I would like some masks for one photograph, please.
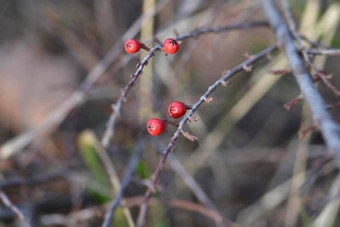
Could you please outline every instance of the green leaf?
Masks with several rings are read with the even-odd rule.
[[[147,166],[144,161],[140,160],[139,160],[138,164],[136,166],[136,170],[137,174],[141,179],[145,179],[149,178],[150,174],[150,172]]]

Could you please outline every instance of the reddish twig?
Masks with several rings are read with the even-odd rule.
[[[330,110],[331,109],[340,107],[340,102],[336,102],[338,103],[335,103],[327,105],[327,109]]]
[[[282,75],[292,73],[292,71],[291,70],[287,70],[283,69],[281,70],[270,70],[269,73],[275,75]]]
[[[162,49],[162,43],[161,43],[151,48],[149,53],[147,55],[141,62],[138,66],[137,71],[132,75],[131,79],[124,89],[121,95],[114,106],[115,106],[115,110],[111,115],[107,124],[107,126],[101,141],[103,147],[106,148],[108,147],[110,140],[114,135],[114,130],[115,124],[120,115],[123,103],[126,98],[129,91],[133,86],[138,78],[142,73],[143,69],[147,64],[149,60],[153,57],[154,53]],[[194,38],[199,36],[203,34],[215,33],[219,33],[224,32],[229,30],[240,29],[247,29],[259,26],[265,26],[269,24],[265,21],[260,21],[256,22],[253,22],[233,25],[229,25],[220,27],[214,27],[198,29],[188,33],[181,35],[176,38],[177,41],[181,41],[190,38]]]
[[[318,128],[314,125],[312,125],[307,128],[303,130],[302,131],[300,134],[302,138],[306,136],[306,134],[317,129]],[[340,107],[340,102],[336,103],[335,103],[327,105],[326,108],[329,110],[335,108]]]
[[[290,101],[284,105],[284,107],[286,110],[290,110],[291,109],[293,105],[302,100],[303,100],[303,95],[300,94],[300,95]]]
[[[316,130],[318,128],[314,125],[312,125],[310,126],[305,129],[301,131],[300,135],[303,139],[307,134],[308,133]]]
[[[239,72],[243,70],[244,65],[248,66],[253,64],[267,55],[267,54],[272,52],[277,49],[277,45],[273,45],[259,53],[255,55],[251,58],[240,64],[234,68],[228,71],[218,80],[214,82],[200,98],[193,106],[192,104],[192,109],[186,114],[180,122],[179,126],[170,141],[167,147],[162,153],[162,157],[155,171],[154,172],[153,177],[151,183],[153,187],[156,183],[163,167],[166,161],[169,154],[178,138],[183,129],[183,126],[194,113],[203,102],[209,97],[216,88],[224,82],[228,80],[234,75]],[[144,225],[148,206],[148,202],[151,196],[152,192],[152,187],[149,187],[145,195],[145,199],[140,209],[137,226],[140,227]]]

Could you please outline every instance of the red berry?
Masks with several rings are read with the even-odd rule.
[[[154,136],[156,136],[160,134],[166,129],[166,125],[164,121],[159,119],[153,118],[154,119],[150,119],[147,123],[147,129],[150,134]]]
[[[164,51],[169,54],[173,54],[177,52],[179,48],[179,46],[178,42],[174,39],[169,38],[165,40],[163,44]]]
[[[138,52],[140,50],[141,46],[140,42],[134,39],[130,39],[125,42],[125,48],[126,52],[131,54],[134,53]]]
[[[179,118],[183,116],[186,112],[187,109],[185,104],[181,102],[176,101],[172,103],[171,104],[168,108],[169,115],[173,118]]]

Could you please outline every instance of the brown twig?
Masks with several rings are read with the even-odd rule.
[[[274,4],[272,0],[262,0],[263,6],[273,29],[274,29],[277,38],[283,49],[290,64],[290,66],[297,81],[302,93],[310,108],[315,125],[317,125],[321,132],[330,152],[334,154],[338,160],[338,164],[340,164],[340,126],[332,119],[327,110],[326,104],[314,86],[311,76],[307,70],[293,39],[287,25],[281,16]]]
[[[104,209],[109,207],[101,205],[102,206],[97,206],[84,209],[80,211],[76,211],[68,215],[54,214],[48,214],[41,217],[42,224],[47,225],[70,225],[75,224],[79,222],[88,220],[96,217],[100,217]],[[154,198],[150,200],[150,205],[158,205],[162,204],[171,206],[172,207],[194,212],[198,213],[218,223],[222,218],[218,213],[199,204],[192,202],[184,200],[178,199],[172,199],[168,201],[161,201]],[[143,203],[143,196],[138,196],[134,197],[125,198],[127,202],[126,207],[131,208],[135,207]]]
[[[277,49],[277,45],[273,45],[259,53],[255,55],[251,58],[240,64],[234,68],[228,71],[218,80],[214,82],[200,98],[196,103],[192,105],[192,109],[186,114],[180,122],[179,126],[170,141],[167,147],[162,153],[162,157],[155,171],[154,172],[153,177],[151,183],[153,187],[156,183],[158,179],[160,173],[166,161],[167,157],[172,149],[179,136],[183,129],[183,126],[205,100],[207,98],[208,98],[215,89],[224,82],[230,79],[234,75],[239,72],[243,70],[244,65],[248,66],[256,62],[266,56],[267,54],[272,52]],[[153,188],[149,187],[145,195],[145,200],[141,206],[137,224],[138,227],[144,226],[148,206],[148,202],[151,196]]]
[[[153,57],[155,52],[161,50],[163,44],[161,43],[153,47],[152,47],[147,55],[138,65],[136,72],[132,75],[131,79],[128,83],[124,88],[122,94],[114,105],[115,109],[111,115],[107,124],[107,126],[101,141],[104,148],[107,148],[110,142],[110,139],[114,136],[114,132],[115,124],[117,120],[120,116],[121,110],[123,103],[126,98],[129,91],[133,86],[138,78],[142,73],[143,69],[147,64],[149,60]],[[247,29],[260,26],[265,26],[269,24],[265,21],[256,21],[258,22],[242,23],[243,24],[230,25],[219,27],[215,27],[198,29],[188,33],[181,35],[176,38],[177,41],[181,41],[190,38],[194,38],[199,36],[203,34],[215,33],[219,33],[224,32],[229,30],[242,29]]]
[[[0,198],[4,205],[14,212],[16,215],[20,220],[26,227],[30,227],[31,226],[25,218],[25,217],[21,211],[12,203],[5,193],[1,190],[0,191]]]
[[[292,73],[292,71],[290,70],[283,69],[279,70],[271,70],[268,72],[274,75],[282,75]]]
[[[284,107],[286,110],[290,110],[291,109],[293,105],[302,100],[303,100],[303,95],[299,94],[301,95],[299,95],[284,105]]]

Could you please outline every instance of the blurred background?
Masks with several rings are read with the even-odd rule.
[[[132,220],[137,219],[141,195],[145,193],[149,178],[154,171],[163,151],[176,129],[170,124],[162,135],[154,137],[147,133],[146,123],[151,117],[168,118],[167,107],[174,101],[182,101],[189,105],[195,103],[211,84],[221,77],[223,71],[228,70],[245,60],[247,55],[255,54],[275,42],[275,36],[267,26],[215,34],[209,34],[182,41],[179,52],[166,56],[163,51],[156,53],[128,95],[108,150],[103,152],[98,146],[114,104],[147,51],[143,51],[129,56],[124,50],[125,39],[136,38],[150,47],[156,45],[155,37],[161,41],[204,27],[243,23],[265,19],[260,1],[242,0],[180,0],[176,1],[164,0],[84,0],[80,1],[0,0],[0,133],[1,149],[0,172],[0,188],[23,213],[32,226],[100,226],[110,203],[118,189],[111,185],[112,175],[107,173],[108,168],[100,154],[104,152],[111,159],[109,166],[115,170],[118,179],[122,179],[130,157],[140,148],[142,152],[131,181],[124,193]],[[232,77],[230,86],[218,88],[212,95],[213,103],[203,103],[194,115],[199,121],[186,124],[185,130],[200,138],[196,143],[180,136],[161,176],[148,213],[147,226],[215,226],[219,215],[215,212],[207,209],[187,183],[187,177],[196,181],[219,213],[226,219],[241,226],[307,226],[321,220],[324,208],[340,195],[331,190],[338,182],[335,162],[328,153],[321,135],[318,131],[307,132],[303,138],[301,132],[313,125],[307,105],[300,101],[288,111],[283,106],[300,94],[293,74],[275,75],[269,70],[288,70],[289,66],[282,53],[278,51],[252,67],[252,72],[242,72]],[[289,1],[301,32],[310,39],[340,49],[340,3],[335,0]],[[312,58],[316,66],[333,75],[331,82],[340,89],[338,56]],[[1,204],[0,209],[0,226],[19,226],[20,222],[12,211]],[[26,132],[25,142],[20,146],[8,155],[4,155],[4,145]],[[317,83],[317,87],[328,104],[340,101],[324,83]],[[78,89],[84,92],[82,98],[71,103],[59,119],[54,118],[63,102],[72,98]],[[91,83],[84,83],[92,71],[104,59],[108,68]],[[114,226],[129,226],[125,212],[121,207],[115,211]],[[334,226],[338,226],[338,204],[327,217]],[[336,121],[340,123],[340,110],[335,108],[329,111]]]

